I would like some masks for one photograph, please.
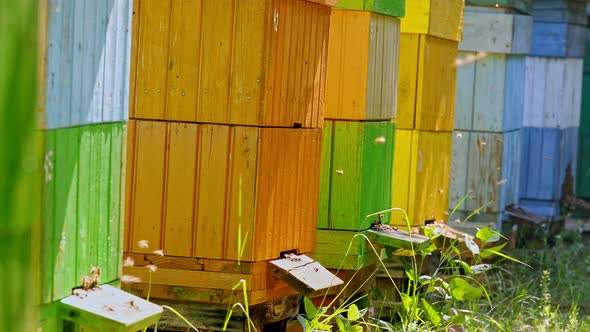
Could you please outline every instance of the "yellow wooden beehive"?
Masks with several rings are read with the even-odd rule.
[[[393,177],[392,206],[402,208],[407,211],[412,226],[423,225],[426,220],[446,221],[447,217],[448,206],[452,136],[452,132],[440,132],[409,130],[401,130],[396,130],[395,147],[396,157],[394,158]],[[392,224],[402,227],[407,225],[401,213],[397,212],[392,215]],[[406,156],[400,159],[396,156]]]
[[[184,0],[139,0],[134,2],[134,13],[130,118],[266,126],[321,128],[325,98],[325,75],[329,25],[331,0],[226,0],[222,1]]]
[[[387,120],[395,117],[398,63],[399,53],[399,18],[374,13],[367,11],[339,10],[334,9],[331,11],[330,32],[326,86],[326,119],[353,120]]]
[[[399,74],[397,123],[398,129],[412,129],[438,131],[452,131],[454,123],[456,66],[455,62],[457,55],[458,42],[427,35],[401,33],[401,40]]]
[[[464,0],[407,0],[405,6],[405,15],[401,22],[401,33],[407,33],[426,34],[454,41],[460,41],[462,36],[463,18]]]

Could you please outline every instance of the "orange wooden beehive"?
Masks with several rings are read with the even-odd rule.
[[[265,265],[254,269],[252,263],[279,258],[283,252],[309,253],[315,249],[315,234],[319,197],[319,177],[321,153],[321,129],[268,128],[139,120],[130,120],[128,128],[126,191],[126,231],[125,252],[129,254],[151,254],[154,249],[162,249],[167,258],[181,263],[177,265],[168,262],[170,270],[160,269],[155,275],[154,284],[224,289],[217,284],[241,275],[234,269],[211,270],[218,273],[201,277],[212,279],[186,278],[186,273],[177,270],[205,270],[204,263],[195,269],[198,259],[205,260],[211,265],[235,266],[239,259],[253,271],[252,287],[267,287],[260,279],[266,276]],[[137,243],[142,240],[148,241],[150,248],[143,248]],[[124,272],[136,275],[141,273],[134,268],[129,268]],[[243,245],[243,251],[238,253],[238,243]],[[234,285],[229,282],[224,287],[229,290]],[[226,278],[219,277],[219,273],[226,273]]]
[[[281,127],[322,128],[323,116],[330,7],[336,3],[332,0],[222,0],[211,1],[195,0],[139,0],[134,2],[134,21],[132,63],[132,88],[134,92],[130,107],[130,118]]]

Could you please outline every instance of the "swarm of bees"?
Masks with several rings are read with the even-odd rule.
[[[81,289],[86,290],[96,287],[96,286],[100,281],[100,277],[101,271],[100,267],[92,266],[90,270],[90,274],[85,276],[84,275],[81,279],[82,283]]]

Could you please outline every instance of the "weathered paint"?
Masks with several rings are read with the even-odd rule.
[[[461,41],[463,21],[464,0],[409,0],[406,2],[405,15],[401,23],[401,32],[405,33],[426,34],[450,40],[457,41]]]
[[[320,207],[318,229],[357,230],[363,230],[369,228],[372,220],[365,218],[369,214],[389,208],[391,201],[391,181],[393,160],[395,123],[391,122],[378,122],[326,121],[322,157],[322,183],[320,197]]]
[[[483,6],[497,8],[497,7],[510,8],[517,10],[524,13],[529,14],[532,12],[532,6],[533,0],[465,0],[466,5]]]
[[[535,0],[532,6],[533,10],[532,14],[536,22],[544,22],[567,23],[585,26],[587,25],[586,1],[570,0]]]
[[[466,6],[464,19],[463,38],[459,44],[459,50],[466,51],[489,52],[511,54],[528,54],[531,48],[532,38],[532,31],[533,21],[531,16],[525,15],[517,15],[493,12],[478,12],[476,8]]]
[[[148,253],[156,249],[163,249],[166,255],[230,260],[257,261],[278,258],[283,251],[312,252],[315,246],[315,230],[317,219],[321,149],[321,129],[264,128],[171,122],[132,120],[129,124],[127,139],[126,233],[125,252]],[[141,240],[148,240],[150,249],[140,248],[137,243]],[[238,255],[237,245],[241,241],[245,249],[242,255]],[[195,285],[202,288],[208,285]]]
[[[398,128],[437,131],[452,131],[455,103],[457,42],[427,35],[409,34],[402,33],[400,39],[400,49],[398,97],[398,107],[396,120]]]
[[[403,17],[405,10],[405,4],[406,0],[339,0],[338,4],[335,8],[341,9],[356,10],[370,11],[390,16],[399,17]]]
[[[49,130],[44,133],[45,137],[43,206],[43,228],[41,246],[43,304],[55,301],[71,294],[72,288],[80,285],[80,277],[88,274],[92,265],[102,268],[101,282],[111,282],[119,277],[120,266],[122,206],[122,190],[123,148],[125,125],[121,123],[113,123]]]
[[[590,53],[586,51],[586,56],[584,60],[582,95],[582,102],[580,120],[579,142],[578,157],[576,191],[576,195],[588,199],[590,198],[590,154],[586,152],[590,151]],[[590,44],[588,42],[585,47],[588,49]]]
[[[322,128],[325,101],[325,83],[330,7],[302,0],[225,0],[221,1],[139,0],[135,3],[134,41],[132,91],[130,114],[131,118],[267,126]]]
[[[128,84],[129,72],[131,17],[131,1],[126,0],[82,1],[60,0],[50,0],[48,10],[48,30],[46,76],[46,94],[45,125],[47,129],[59,128],[98,123],[123,121],[127,119],[129,92]]]
[[[585,25],[576,25],[564,23],[539,22],[535,20],[533,26],[533,37],[531,50],[530,54],[536,56],[571,58],[583,58],[585,53],[586,28]]]
[[[455,129],[494,132],[499,132],[515,130],[521,128],[523,124],[523,120],[525,93],[525,56],[489,53],[479,59],[477,53],[465,52],[460,52],[459,57],[460,64],[457,69],[456,106],[455,115]]]
[[[577,153],[578,127],[572,127],[564,129],[552,128],[528,128],[523,128],[522,147],[521,181],[520,194],[521,199],[530,200],[544,201],[550,204],[558,202],[561,197],[562,186],[566,175],[566,168],[571,165],[572,176],[576,176]]]
[[[583,63],[583,59],[561,58],[527,57],[525,67],[524,116],[523,123],[524,127],[565,128],[579,126],[580,116]]]
[[[39,293],[39,248],[38,244],[39,196],[39,137],[34,134],[37,88],[37,16],[38,1],[25,0],[3,2],[0,6],[0,107],[1,111],[0,122],[0,195],[0,250],[4,256],[0,261],[0,283],[3,287],[0,299],[0,329],[7,331],[34,331],[38,299],[34,297]]]
[[[423,225],[425,220],[446,220],[449,192],[449,188],[451,157],[452,132],[436,132],[398,129],[396,132],[394,165],[393,169],[392,206],[402,208],[407,211],[411,225]],[[397,212],[392,215],[392,224],[405,227],[406,223],[401,213]]]
[[[395,117],[397,94],[397,77],[399,58],[399,19],[369,12],[345,10],[332,10],[330,21],[330,33],[326,85],[326,102],[325,119],[354,120],[387,120]]]
[[[500,215],[507,205],[519,203],[519,193],[520,165],[522,157],[521,152],[521,133],[519,129],[507,132],[501,133],[490,133],[467,131],[455,131],[453,139],[453,153],[451,167],[451,176],[449,200],[449,209],[453,210],[465,195],[470,194],[462,205],[458,207],[457,211],[464,211],[468,213],[487,205],[478,216],[480,220],[484,214],[490,221],[499,221]]]

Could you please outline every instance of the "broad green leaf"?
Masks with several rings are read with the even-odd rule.
[[[469,274],[473,273],[473,270],[471,268],[465,261],[461,260],[455,260],[455,262],[462,266],[464,268],[465,272]]]
[[[440,325],[442,321],[442,319],[438,312],[436,310],[427,300],[423,298],[422,300],[422,304],[425,312],[429,320],[436,326]]]
[[[335,318],[339,331],[344,331],[345,329],[345,327],[342,321],[342,318],[341,317],[337,317]]]
[[[329,331],[331,331],[333,326],[328,324],[323,323],[319,323],[315,326],[314,330]]]
[[[409,280],[413,282],[414,280],[415,282],[414,270],[409,269],[411,270],[406,270],[404,271]]]
[[[480,239],[485,243],[490,243],[495,242],[499,240],[501,236],[501,234],[496,231],[490,229],[486,227],[483,228],[478,230],[477,234],[476,232],[476,237]]]
[[[348,308],[347,317],[349,320],[354,321],[358,320],[361,316],[357,306],[355,304],[351,304]]]
[[[464,325],[466,322],[466,318],[464,314],[457,314],[449,319],[448,322],[448,323],[458,325]]]
[[[353,325],[355,326],[348,326],[342,331],[349,332],[363,332],[363,330],[362,326],[358,325]]]
[[[451,289],[451,294],[456,300],[463,301],[468,301],[476,299],[481,297],[483,293],[480,288],[476,288],[472,286],[465,280],[457,277],[452,279],[449,285]]]
[[[317,315],[317,310],[315,306],[309,298],[305,297],[304,298],[304,306],[307,317],[310,320],[314,319]]]
[[[480,249],[478,245],[473,241],[469,235],[465,234],[464,239],[464,241],[466,245],[473,254],[476,255],[480,254]]]
[[[406,312],[410,312],[412,305],[413,302],[411,297],[408,294],[404,293],[399,294],[401,295],[402,304]]]

